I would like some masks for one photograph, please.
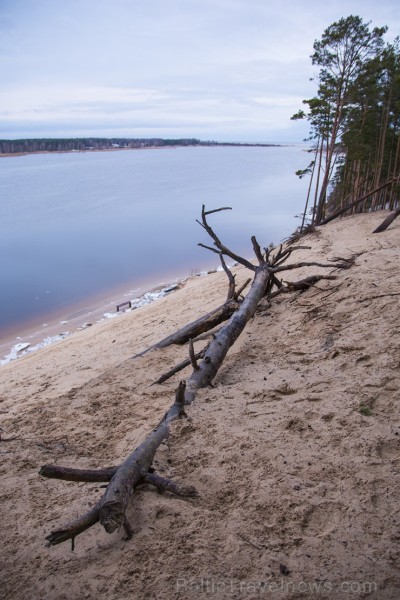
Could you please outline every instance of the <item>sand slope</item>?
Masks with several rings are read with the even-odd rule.
[[[175,423],[168,443],[161,446],[154,463],[159,473],[198,487],[199,499],[185,500],[143,488],[134,495],[128,516],[136,534],[130,542],[123,542],[121,531],[108,536],[99,525],[78,537],[74,553],[68,543],[49,549],[44,546],[45,535],[87,510],[100,495],[99,484],[80,484],[41,479],[37,473],[41,464],[54,463],[79,467],[105,467],[122,461],[155,425],[171,402],[180,375],[160,386],[149,386],[161,373],[186,356],[186,348],[168,348],[131,361],[128,357],[224,301],[227,285],[223,272],[189,280],[182,289],[151,305],[71,336],[62,342],[0,368],[2,549],[1,597],[13,599],[72,599],[89,598],[117,600],[151,598],[357,598],[396,599],[400,597],[399,510],[400,426],[399,408],[400,368],[400,221],[379,236],[370,233],[384,217],[382,213],[352,217],[334,222],[303,240],[313,248],[297,253],[298,260],[318,260],[359,254],[352,270],[337,272],[337,281],[325,281],[303,294],[287,295],[260,309],[230,352],[212,388],[201,390],[186,419]],[[317,267],[288,274],[286,280],[320,272]],[[243,268],[236,268],[239,284],[248,276]]]

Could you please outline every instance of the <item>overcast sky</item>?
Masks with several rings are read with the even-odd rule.
[[[289,117],[300,108],[302,100],[313,95],[316,88],[310,79],[315,71],[309,59],[313,43],[332,22],[354,13],[375,26],[389,25],[388,42],[400,33],[400,12],[398,0],[73,0],[0,0],[0,138],[77,136],[164,137],[193,137],[223,141],[299,141],[307,134],[306,124],[291,122]]]

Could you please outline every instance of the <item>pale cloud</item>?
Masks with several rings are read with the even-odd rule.
[[[20,114],[53,111],[58,111],[62,106],[79,108],[101,105],[112,104],[116,106],[121,105],[145,105],[168,100],[168,95],[157,90],[128,88],[120,88],[100,86],[64,86],[55,84],[37,87],[32,85],[15,87],[0,94],[0,114],[9,111],[10,116],[16,117]]]
[[[149,3],[137,0],[39,0],[0,0],[0,74],[2,82],[0,97],[0,137],[14,137],[46,135],[167,135],[204,136],[208,139],[268,141],[272,138],[299,140],[305,135],[304,125],[290,121],[290,116],[301,107],[301,100],[314,94],[313,69],[310,60],[313,42],[331,22],[349,14],[357,14],[376,25],[390,25],[388,40],[400,32],[400,19],[396,1],[338,0],[334,3],[322,3],[318,0],[271,0],[153,0]]]
[[[21,88],[5,92],[0,96],[0,124],[4,130],[8,123],[22,121],[45,127],[47,123],[57,122],[85,123],[88,119],[95,123],[107,122],[108,127],[115,125],[134,128],[140,127],[141,123],[153,123],[164,128],[173,123],[179,127],[204,129],[206,127],[220,131],[221,129],[253,130],[263,123],[264,127],[274,128],[277,118],[281,121],[283,128],[290,126],[289,117],[296,109],[302,98],[295,96],[286,96],[275,93],[264,97],[255,97],[242,93],[233,94],[210,89],[207,94],[195,88],[165,91],[127,88],[95,87],[49,86],[40,90],[34,87]]]

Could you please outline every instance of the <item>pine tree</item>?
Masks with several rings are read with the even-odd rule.
[[[377,114],[373,107],[377,101],[377,96],[382,95],[381,84],[385,52],[383,36],[388,27],[370,28],[370,23],[364,23],[360,17],[351,15],[332,24],[324,32],[320,40],[314,42],[314,52],[311,57],[312,63],[320,68],[317,78],[318,86],[317,96],[303,102],[308,108],[308,112],[300,111],[292,119],[307,118],[311,126],[311,138],[318,141],[314,162],[318,159],[318,170],[316,178],[313,223],[318,225],[324,218],[327,207],[329,185],[334,177],[336,187],[330,199],[330,203],[336,204],[345,200],[343,194],[348,192],[350,182],[353,193],[362,192],[369,183],[368,170],[372,168],[371,159],[371,148],[374,144],[380,157],[382,169],[379,174],[374,164],[375,182],[379,180],[384,169],[384,149],[386,145],[386,133],[381,133],[380,140],[376,139]],[[386,108],[381,109],[381,126],[386,132],[390,119],[393,94],[386,99]],[[383,107],[384,102],[381,96],[380,103]],[[394,156],[391,163],[395,164]]]

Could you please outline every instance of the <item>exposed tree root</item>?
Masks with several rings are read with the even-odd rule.
[[[323,280],[334,280],[338,278],[333,275],[313,275],[315,276],[310,276],[296,282],[286,282],[285,281],[286,285],[282,285],[279,289],[267,296],[267,299],[270,300],[283,293],[290,293],[298,291],[302,292],[314,286],[318,281]]]

